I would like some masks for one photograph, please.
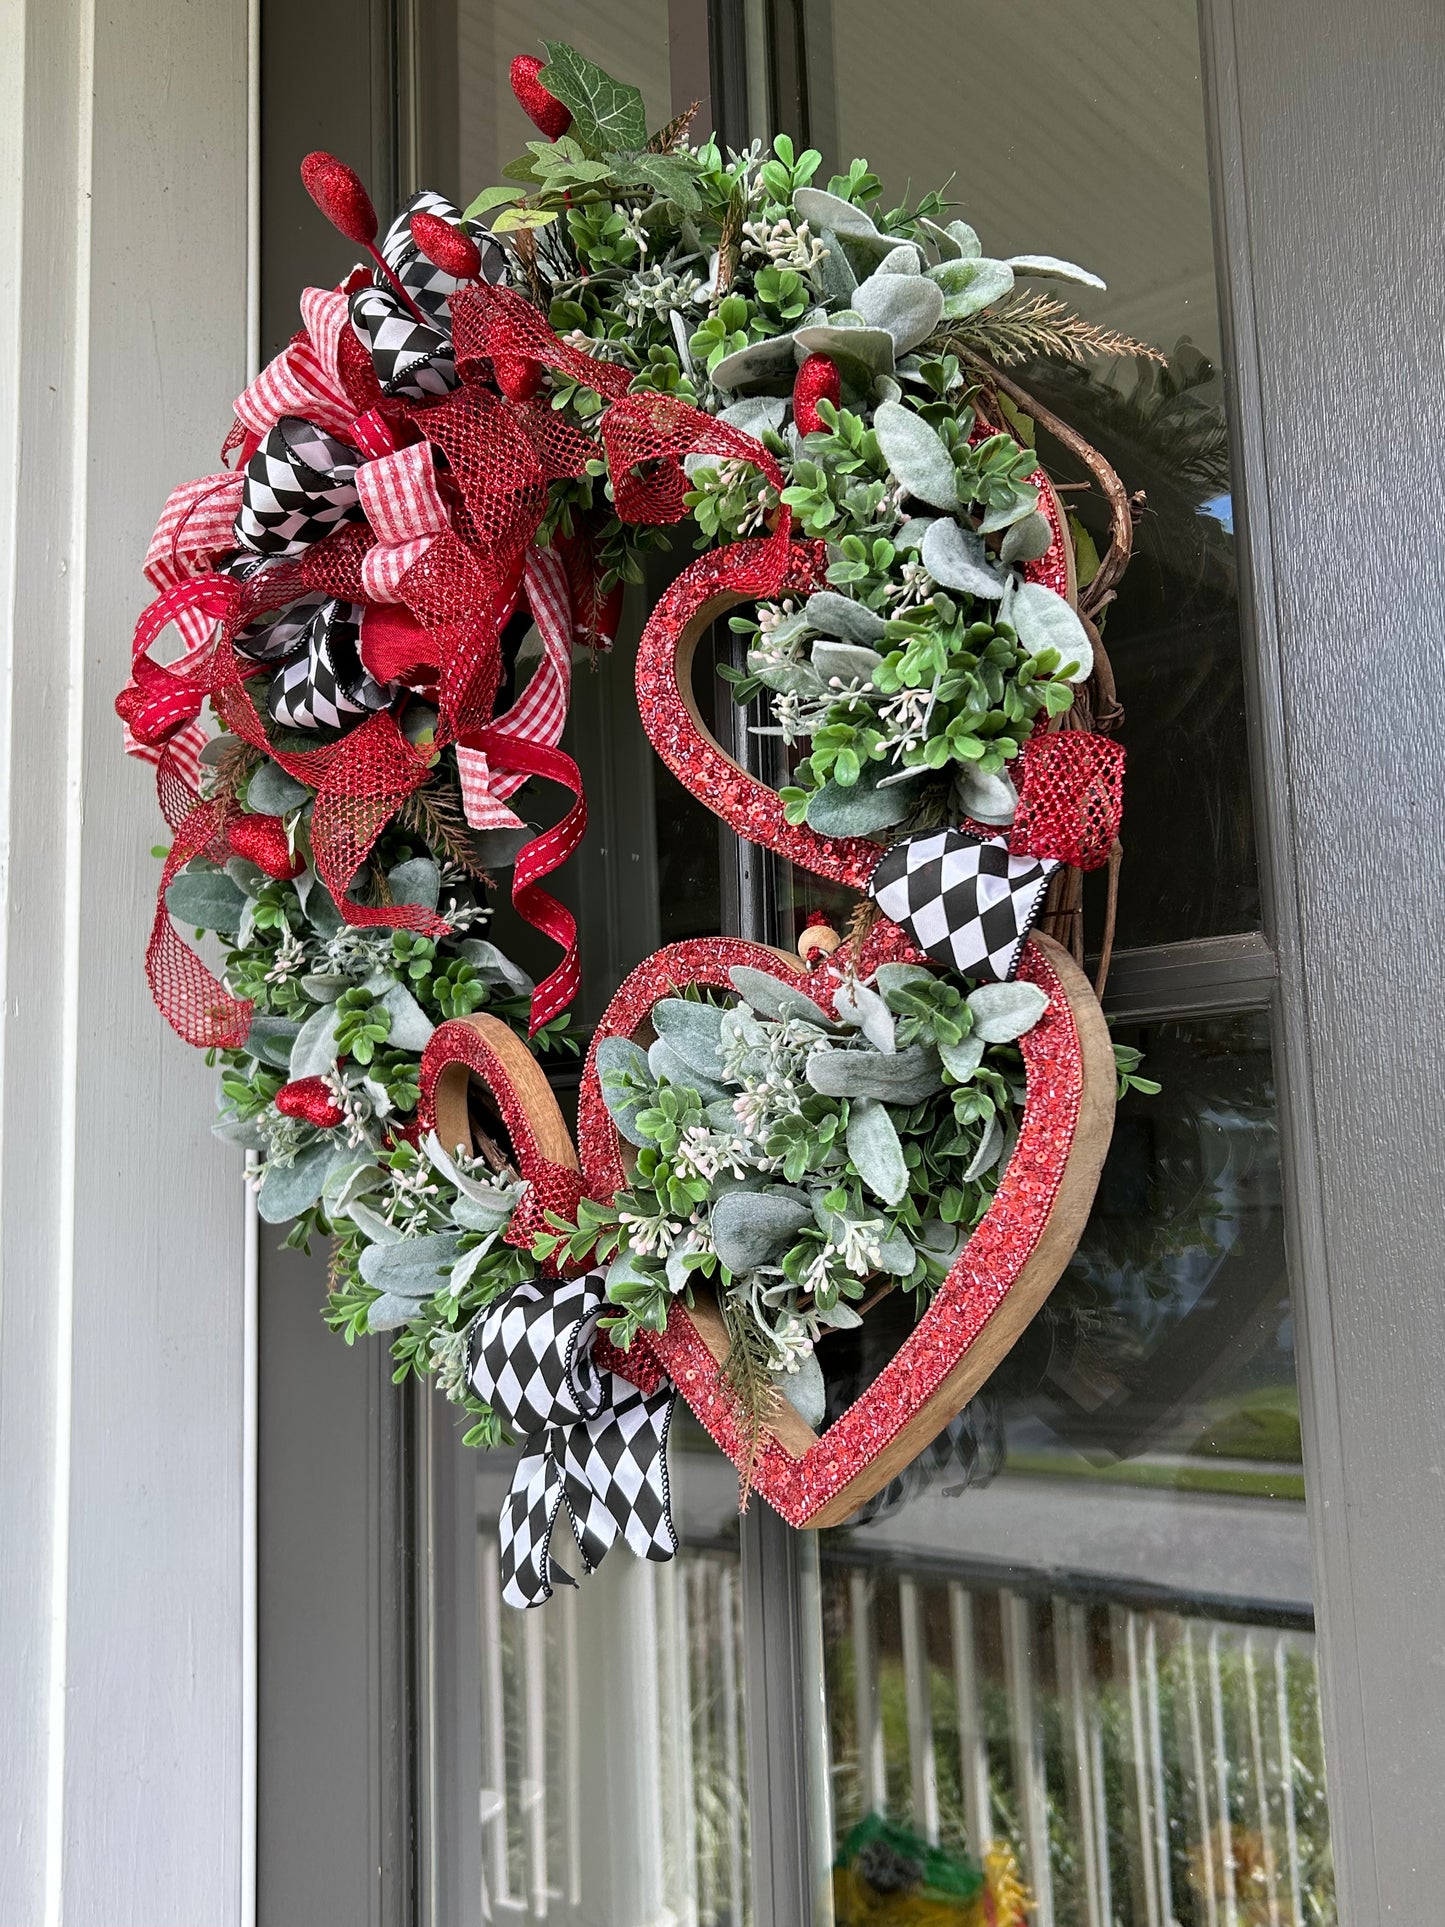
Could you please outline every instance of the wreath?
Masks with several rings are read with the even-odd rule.
[[[1117,864],[1122,764],[1102,620],[1130,551],[1130,503],[1108,464],[1009,373],[1034,357],[1159,356],[1034,285],[1098,279],[1050,255],[991,256],[939,193],[887,210],[865,161],[817,185],[821,156],[782,137],[739,153],[689,138],[691,111],[650,134],[641,95],[555,42],[513,63],[513,89],[542,136],[464,211],[426,190],[384,232],[355,173],[321,153],[301,169],[314,202],[367,257],[339,287],[304,292],[301,330],[239,397],[221,468],[170,496],[145,561],[153,588],[118,708],[170,825],[146,967],[157,1005],[182,1037],[220,1061],[219,1134],[249,1149],[263,1217],[332,1241],[328,1321],[348,1338],[387,1331],[400,1375],[428,1374],[469,1414],[468,1442],[524,1441],[502,1525],[505,1597],[532,1605],[566,1575],[552,1545],[562,1515],[590,1571],[619,1533],[649,1558],[675,1550],[664,1469],[668,1418],[681,1391],[756,1489],[798,1524],[847,1517],[949,1427],[1054,1284],[1086,1218],[1120,1086],[1137,1083],[1137,1054],[1112,1050],[1081,960],[1080,873]],[[663,950],[621,986],[589,1047],[574,1143],[540,1067],[579,1046],[565,1012],[577,989],[576,926],[541,882],[578,847],[586,821],[579,773],[560,747],[575,652],[606,650],[641,553],[686,522],[702,554],[657,604],[638,656],[639,709],[656,750],[723,821],[859,900],[846,932],[815,923],[791,955],[720,937]],[[776,748],[778,788],[737,765],[707,731],[690,679],[695,643],[729,614],[742,660],[720,671]],[[889,1294],[909,1297],[912,1335],[867,1387],[827,1371],[828,1346]],[[1036,425],[1080,457],[1111,510],[1111,538],[1101,558],[1038,465]],[[485,934],[501,872],[519,912],[563,952],[536,987]],[[567,784],[576,802],[540,834],[514,808],[533,777]],[[176,926],[220,939],[214,968]]]

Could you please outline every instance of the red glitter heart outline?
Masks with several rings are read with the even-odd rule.
[[[780,794],[736,764],[709,730],[697,707],[691,676],[692,652],[711,621],[731,607],[756,598],[741,585],[756,581],[767,545],[755,539],[701,556],[667,589],[649,618],[639,645],[636,676],[639,711],[648,737],[665,764],[704,805],[738,833],[806,870],[863,891],[883,846],[869,837],[825,837],[807,826],[787,823]],[[1043,558],[1025,565],[1026,577],[1073,601],[1071,553],[1059,500],[1040,469],[1030,479],[1039,489],[1039,506],[1051,525],[1052,543]],[[827,544],[819,540],[792,543],[776,597],[826,588]]]
[[[787,1410],[754,1471],[754,1486],[791,1525],[817,1527],[840,1523],[939,1433],[1012,1345],[1065,1266],[1087,1217],[1112,1126],[1115,1082],[1107,1029],[1082,975],[1057,945],[1034,936],[1027,945],[1018,978],[1044,989],[1050,1001],[1041,1021],[1021,1040],[1027,1094],[1018,1140],[996,1195],[918,1325],[869,1389],[818,1439]],[[827,1007],[838,975],[826,967],[810,976],[796,972],[781,953],[741,939],[716,938],[671,945],[638,967],[622,985],[598,1025],[579,1091],[578,1132],[584,1174],[593,1197],[609,1200],[625,1183],[621,1141],[602,1097],[595,1059],[598,1039],[633,1035],[646,1026],[654,1003],[688,984],[726,989],[729,969],[741,964],[765,970]],[[737,1464],[746,1450],[734,1400],[721,1381],[718,1360],[685,1307],[674,1305],[665,1332],[646,1341],[717,1444]],[[1027,1315],[965,1385],[959,1369],[1037,1253],[1043,1262],[1030,1287]],[[880,959],[864,952],[857,962],[865,975]],[[1068,1212],[1056,1212],[1064,1185],[1069,1186]],[[1046,1257],[1039,1250],[1048,1231],[1054,1242]],[[793,1453],[780,1439],[789,1437],[803,1448]],[[1078,979],[1072,998],[1065,983],[1068,974]]]

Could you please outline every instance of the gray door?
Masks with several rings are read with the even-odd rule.
[[[866,152],[894,191],[944,180],[1001,248],[1044,248],[1100,266],[1112,285],[1098,312],[1167,349],[1163,375],[1064,375],[1050,391],[1145,495],[1136,564],[1108,621],[1131,761],[1120,937],[1106,1003],[1166,1089],[1125,1106],[1096,1216],[1075,1268],[1001,1379],[909,1485],[821,1543],[756,1506],[738,1521],[724,1464],[685,1431],[676,1448],[684,1554],[673,1570],[606,1568],[580,1598],[523,1619],[495,1608],[493,1518],[506,1467],[461,1451],[445,1416],[394,1391],[378,1358],[342,1351],[319,1323],[320,1263],[270,1252],[263,1267],[260,1844],[262,1924],[310,1921],[653,1923],[846,1921],[850,1830],[880,1811],[943,1850],[1009,1842],[1044,1923],[1369,1923],[1437,1918],[1445,1859],[1433,1792],[1445,1775],[1439,1585],[1445,1423],[1433,1376],[1445,1333],[1434,1285],[1442,1075],[1427,1013],[1439,968],[1410,959],[1440,861],[1432,678],[1441,653],[1439,389],[1442,19],[1404,0],[1372,8],[1161,0],[952,8],[944,60],[937,7],[849,0],[593,7],[378,1],[364,33],[355,7],[263,8],[267,329],[283,340],[297,286],[334,265],[294,183],[295,157],[318,145],[367,161],[378,200],[417,181],[474,192],[526,137],[505,93],[505,60],[548,33],[639,79],[658,117],[700,95],[730,141],[779,126],[824,148],[830,165]],[[579,868],[593,1003],[657,941],[716,928],[786,939],[812,889],[685,815],[686,801],[644,750],[629,699],[627,641],[583,695],[595,827]],[[343,23],[346,65],[309,87],[306,36],[329,62]]]

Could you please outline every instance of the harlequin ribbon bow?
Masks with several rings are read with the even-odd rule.
[[[1059,731],[1030,739],[1021,755],[1018,806],[1009,832],[990,835],[985,827],[932,829],[900,838],[878,859],[867,888],[882,913],[905,930],[924,953],[961,975],[1011,979],[1018,968],[1026,938],[1041,910],[1051,878],[1063,862],[1088,870],[1106,862],[1118,832],[1122,807],[1123,750],[1109,739],[1084,731]]]
[[[500,1517],[502,1597],[508,1605],[525,1608],[546,1602],[556,1584],[577,1584],[553,1556],[554,1530],[563,1508],[586,1573],[593,1572],[620,1532],[635,1555],[659,1562],[671,1559],[679,1547],[670,1509],[665,1447],[676,1392],[669,1383],[649,1395],[598,1362],[593,1355],[599,1316],[605,1304],[605,1273],[596,1269],[577,1279],[520,1284],[484,1313],[470,1340],[469,1375],[473,1387],[524,1443]]]

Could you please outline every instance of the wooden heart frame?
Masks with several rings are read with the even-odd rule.
[[[1039,1023],[1020,1042],[1028,1085],[1018,1140],[995,1197],[918,1324],[874,1383],[820,1436],[782,1402],[753,1475],[754,1487],[794,1526],[816,1528],[840,1523],[890,1481],[956,1416],[1015,1343],[1063,1272],[1087,1219],[1112,1129],[1116,1077],[1108,1031],[1091,988],[1066,951],[1037,934],[1028,943],[1018,977],[1043,989],[1050,1000]],[[479,1078],[508,1129],[519,1170],[530,1181],[524,1231],[542,1229],[542,1203],[585,1193],[605,1202],[626,1184],[631,1155],[606,1108],[596,1063],[597,1041],[610,1035],[651,1042],[651,1012],[659,998],[692,986],[727,991],[730,969],[740,964],[767,971],[813,998],[826,1015],[842,974],[836,961],[810,972],[796,956],[742,940],[712,937],[670,946],[645,962],[623,984],[599,1023],[578,1096],[580,1163],[553,1094],[535,1061],[507,1026],[479,1014],[440,1027],[424,1059],[421,1115],[448,1147],[472,1142],[469,1080]],[[692,1308],[674,1302],[665,1332],[608,1362],[650,1389],[664,1370],[723,1451],[739,1463],[747,1452],[745,1424],[720,1371],[729,1346],[721,1315],[708,1287],[697,1284]],[[856,960],[864,974],[895,949],[893,926],[883,926]]]
[[[810,593],[827,587],[828,545],[820,540],[790,543],[785,570],[765,599],[756,586],[766,568],[769,544],[755,539],[704,555],[670,585],[647,622],[639,646],[636,675],[639,709],[648,737],[666,765],[693,795],[741,836],[767,848],[803,869],[863,892],[884,845],[868,837],[830,837],[787,821],[780,794],[741,766],[721,745],[702,715],[694,686],[693,669],[697,647],[716,620],[744,603]],[[1076,603],[1074,559],[1060,500],[1041,469],[1029,479],[1039,490],[1039,507],[1050,523],[1052,542],[1044,557],[1025,565],[1025,577]]]

